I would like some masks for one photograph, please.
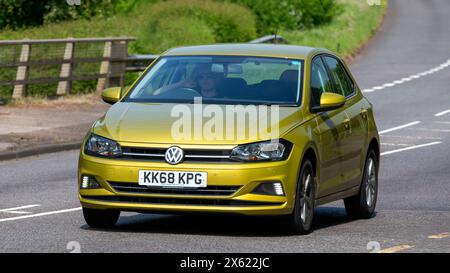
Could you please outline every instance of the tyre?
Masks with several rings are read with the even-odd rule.
[[[288,226],[290,234],[298,234],[302,235],[307,234],[311,232],[312,222],[314,214],[315,192],[316,187],[315,182],[315,178],[314,169],[311,161],[307,160],[301,165],[300,173],[297,185],[297,190],[295,200],[295,205],[293,213],[288,217]]]
[[[345,208],[349,216],[356,219],[367,219],[373,217],[377,201],[378,187],[378,166],[377,157],[374,151],[370,150],[366,158],[363,176],[359,193],[358,195],[344,199]]]
[[[83,208],[83,215],[86,222],[90,227],[95,228],[106,228],[113,227],[117,222],[120,215],[120,211],[116,210],[99,210],[95,209]]]

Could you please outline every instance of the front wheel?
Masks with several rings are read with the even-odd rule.
[[[313,166],[310,160],[306,160],[302,165],[298,182],[296,196],[295,201],[295,205],[293,213],[289,216],[288,223],[290,232],[294,234],[298,234],[302,235],[307,234],[311,232],[312,222],[314,214],[315,194],[315,178]]]
[[[114,226],[117,222],[120,215],[120,211],[116,210],[99,210],[95,209],[83,208],[83,215],[86,222],[90,227],[95,228],[109,228]]]
[[[371,218],[374,214],[377,200],[378,188],[378,164],[376,155],[374,151],[370,150],[368,154],[366,159],[364,172],[359,194],[355,196],[344,199],[345,207],[348,215],[353,218],[359,218],[366,219]]]

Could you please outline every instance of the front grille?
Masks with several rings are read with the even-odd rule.
[[[121,182],[109,182],[112,188],[118,192],[127,193],[133,193],[156,194],[195,195],[201,195],[224,196],[229,196],[235,193],[241,186],[208,186],[204,188],[187,188],[183,189],[165,188],[151,188],[144,186],[138,185],[137,183]]]
[[[231,151],[230,150],[196,149],[183,149],[184,153],[184,162],[236,162],[229,159]],[[146,160],[153,161],[164,161],[166,149],[158,148],[127,147],[122,147],[123,154],[121,158]]]
[[[118,202],[130,203],[153,204],[178,205],[197,205],[220,206],[276,206],[281,205],[284,203],[262,202],[235,200],[211,199],[198,199],[168,198],[146,197],[119,196],[83,196],[83,198],[88,199],[95,201]]]

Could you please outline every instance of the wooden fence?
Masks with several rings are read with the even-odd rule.
[[[57,83],[57,87],[56,94],[60,96],[70,93],[73,81],[93,80],[97,80],[96,90],[101,90],[110,86],[124,86],[124,76],[127,70],[127,64],[130,60],[136,62],[128,54],[128,42],[135,41],[135,37],[117,37],[115,38],[96,38],[29,40],[6,40],[0,41],[0,68],[16,69],[15,79],[4,80],[0,80],[0,86],[9,85],[14,87],[12,94],[12,99],[21,98],[27,96],[27,86],[34,84],[42,84]],[[30,78],[30,69],[42,70],[47,65],[55,65],[60,66],[59,74],[49,77],[40,77]],[[96,72],[80,75],[73,75],[73,69],[75,65],[90,64],[98,63],[99,66]],[[59,45],[59,50],[57,53],[48,51],[48,54],[40,54],[39,58],[34,59],[32,56],[33,49],[39,45],[46,45],[45,47],[50,48],[55,45]],[[88,51],[89,46],[95,44],[99,50],[90,56],[82,55]],[[7,51],[7,47],[15,47],[16,51],[20,49],[20,54],[7,54],[14,51]],[[144,69],[143,65],[138,66],[133,66],[129,71],[140,71]]]

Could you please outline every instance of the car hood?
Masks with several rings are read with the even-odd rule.
[[[222,128],[223,134],[218,134],[216,138],[209,136],[200,134],[194,135],[194,126],[183,126],[181,122],[181,115],[195,125],[194,121],[201,124],[198,128],[202,128],[206,132],[215,132],[212,126],[214,117],[226,116],[227,105],[203,105],[203,111],[195,111],[194,104],[143,103],[127,102],[120,102],[112,106],[103,117],[96,122],[93,127],[92,132],[99,135],[121,142],[144,143],[185,144],[224,144],[228,145],[267,140],[271,138],[268,134],[256,134],[254,138],[236,138],[237,127],[227,122],[223,121],[224,126],[216,122],[217,128]],[[247,115],[246,119],[251,116],[246,124],[260,124],[257,128],[259,132],[269,132],[278,128],[278,134],[272,138],[276,138],[280,137],[302,121],[302,115],[298,107],[279,107],[279,115],[278,122],[270,123],[270,113],[275,110],[268,106],[261,106],[267,109],[266,114],[260,113],[256,115]],[[258,123],[261,117],[265,118],[269,122]],[[186,134],[177,135],[172,132],[183,132],[184,129]],[[230,137],[226,137],[226,132],[231,132]],[[213,112],[213,115],[204,115],[208,112]],[[176,117],[175,113],[185,113]],[[188,133],[189,129],[185,128],[191,128],[191,134]],[[221,111],[222,115],[215,115]],[[236,119],[234,123],[238,123]],[[235,130],[233,134],[233,126]]]

